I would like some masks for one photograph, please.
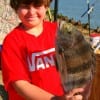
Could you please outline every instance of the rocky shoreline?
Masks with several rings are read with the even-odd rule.
[[[79,21],[74,20],[74,18],[70,18],[72,19],[68,18],[68,16],[64,16],[63,14],[57,14],[56,16],[58,17],[56,18],[58,22],[58,23],[62,23],[64,20],[66,23],[67,24],[71,24],[77,28],[78,30],[82,32],[84,36],[88,36],[93,33],[100,34],[100,26],[99,26],[96,28],[95,29],[91,28],[90,27],[88,23],[82,23],[79,19]],[[54,10],[53,9],[49,10],[51,9],[48,10],[49,14],[48,12],[47,15],[46,19],[49,20],[54,21]]]
[[[61,21],[65,21],[66,23],[70,23],[83,33],[84,35],[88,35],[94,33],[100,34],[100,27],[98,27],[95,29],[89,27],[89,24],[88,23],[81,23],[81,21],[76,21],[73,18],[72,19],[69,19],[67,16],[58,15],[58,19],[61,22]],[[89,33],[90,30],[90,33]],[[90,29],[89,29],[90,28]]]

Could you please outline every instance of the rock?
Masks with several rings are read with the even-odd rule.
[[[9,0],[0,0],[0,44],[2,44],[4,38],[9,31],[11,31],[11,29],[13,29],[19,22],[19,20],[16,14],[10,6],[9,4]]]

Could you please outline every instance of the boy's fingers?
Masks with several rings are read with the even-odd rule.
[[[67,96],[66,99],[69,100],[83,100],[83,96],[81,95],[76,95],[74,96]]]
[[[72,100],[83,100],[83,96],[81,95],[75,95],[75,97],[74,95]]]
[[[70,91],[69,90],[69,95],[74,96],[75,95],[79,95],[83,93],[84,91],[84,89],[82,88],[78,88],[74,89]]]

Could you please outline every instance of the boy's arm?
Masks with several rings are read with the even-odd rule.
[[[12,84],[15,89],[21,96],[25,98],[25,100],[71,100],[69,99],[74,100],[82,100],[83,97],[80,95],[74,96],[74,94],[78,92],[82,92],[84,90],[80,88],[81,89],[76,89],[74,90],[70,93],[64,96],[61,96],[57,97],[50,93],[45,91],[45,90],[42,89],[34,85],[29,83],[29,82],[23,80],[19,80],[17,81],[16,81],[13,83]]]
[[[25,100],[51,100],[51,98],[55,95],[53,95],[48,92],[47,92],[40,88],[32,84],[31,84],[27,81],[21,80],[17,80],[19,81],[16,81],[12,84],[15,89],[21,96],[25,98]]]

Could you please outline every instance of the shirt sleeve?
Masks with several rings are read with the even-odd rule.
[[[3,44],[2,53],[2,66],[3,80],[6,90],[11,84],[11,83],[17,80],[26,80],[30,82],[30,77],[27,64],[27,59],[25,49],[21,42],[21,41],[14,37],[8,35],[8,37],[6,37]]]

